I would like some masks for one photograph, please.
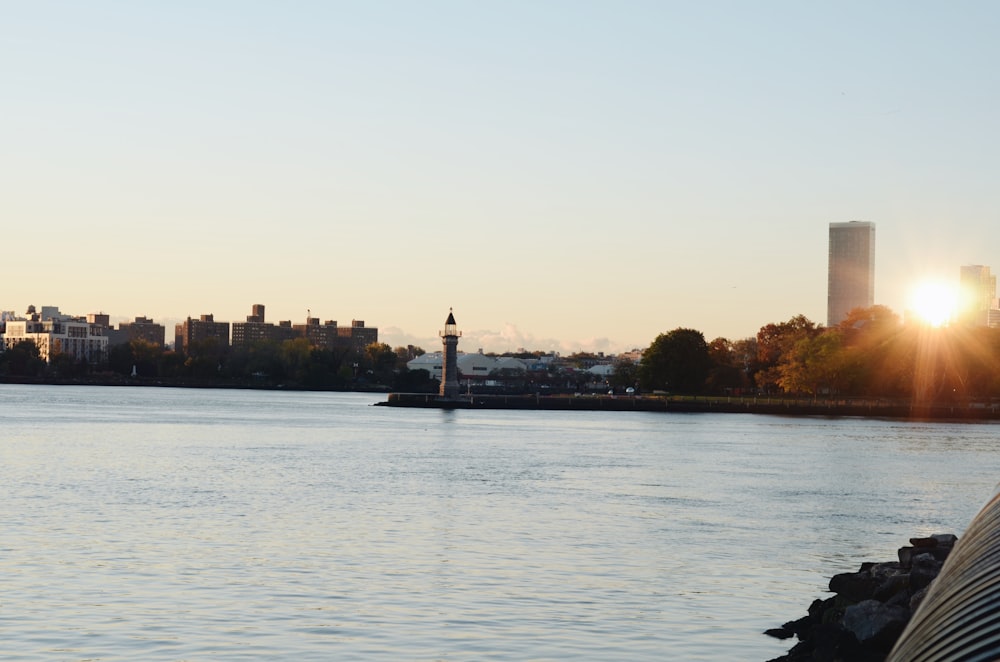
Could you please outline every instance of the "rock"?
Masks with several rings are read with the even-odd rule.
[[[838,574],[830,578],[829,587],[835,596],[814,600],[808,609],[808,615],[765,632],[770,636],[785,638],[795,635],[800,641],[785,655],[774,662],[823,661],[882,662],[905,628],[913,612],[926,594],[928,586],[938,574],[957,539],[953,534],[935,534],[931,536],[910,539],[911,546],[898,549],[898,562],[878,563],[864,562],[858,572]]]
[[[927,552],[939,561],[943,563],[944,560],[946,560],[953,548],[949,546],[939,546],[934,548],[928,549]]]
[[[896,606],[888,606],[876,600],[866,600],[846,608],[843,620],[843,627],[854,635],[861,644],[873,650],[888,652],[904,629],[910,617],[910,610]]]
[[[888,602],[894,598],[897,594],[908,591],[910,587],[910,582],[909,573],[905,573],[901,571],[898,571],[894,574],[884,577],[873,593],[873,598],[882,602]]]
[[[838,624],[819,625],[813,632],[813,656],[807,659],[832,661],[837,660],[859,660],[864,659],[860,644],[854,635]]]
[[[876,580],[867,572],[858,572],[856,573],[844,573],[836,575],[830,580],[829,589],[853,602],[858,602],[872,598],[876,585]]]
[[[837,660],[849,660],[856,662],[867,659],[859,643],[855,637],[838,624],[816,625],[810,632],[809,636],[792,647],[787,654],[778,658],[774,658],[771,662],[803,662],[812,661],[833,662]]]
[[[923,553],[912,558],[912,567],[909,574],[909,582],[912,590],[917,591],[928,586],[939,573],[943,563],[930,553]]]
[[[941,546],[953,547],[957,542],[958,538],[953,534],[935,534],[931,536],[931,537],[938,541],[938,545]]]
[[[945,560],[951,551],[958,538],[952,534],[936,534],[926,538],[910,538],[912,547],[901,547],[898,551],[900,566],[905,569],[910,569],[914,557],[924,554],[931,554],[940,561]]]
[[[809,616],[813,622],[818,623],[822,622],[823,614],[827,611],[835,606],[836,601],[836,597],[831,597],[824,600],[816,599],[810,606],[807,611]]]
[[[809,629],[811,627],[819,621],[808,615],[796,620],[788,622],[782,625],[781,629],[788,631],[801,638]]]

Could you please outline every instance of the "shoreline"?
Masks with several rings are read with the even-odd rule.
[[[678,413],[745,413],[790,416],[855,417],[918,420],[1000,420],[1000,403],[967,402],[929,403],[913,403],[874,398],[809,399],[768,397],[644,396],[589,395],[585,396],[561,395],[469,395],[447,400],[434,394],[392,392],[379,406],[448,409],[494,409],[572,411],[632,411]]]
[[[0,381],[0,385],[61,386],[97,386],[120,387],[162,388],[218,389],[227,390],[292,391],[313,392],[348,392],[382,394],[390,394],[390,388],[375,386],[367,388],[357,386],[349,388],[313,388],[296,384],[272,384],[248,382],[238,382],[202,381],[198,380],[180,381],[134,377],[122,377],[115,379],[102,378],[98,379],[41,379],[4,376]]]
[[[441,409],[445,410],[464,409],[544,411],[629,411],[671,413],[739,413],[783,416],[848,417],[938,421],[985,421],[1000,420],[1000,401],[961,401],[920,403],[882,398],[803,398],[772,396],[752,396],[609,395],[531,394],[510,395],[492,394],[468,394],[447,400],[434,393],[414,393],[394,392],[383,386],[339,388],[314,388],[293,384],[270,384],[249,382],[185,381],[157,380],[131,377],[88,379],[41,379],[4,376],[0,384],[19,385],[136,387],[147,388],[172,388],[361,393],[387,395],[386,400],[374,403],[375,406]]]

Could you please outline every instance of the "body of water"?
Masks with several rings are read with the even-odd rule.
[[[735,415],[512,411],[445,411],[372,407],[382,396],[218,390],[0,385],[0,658],[15,660],[172,660],[327,659],[505,660],[590,659],[767,660],[791,645],[762,636],[763,630],[800,617],[812,599],[824,596],[829,575],[855,570],[863,560],[890,560],[911,535],[962,531],[1000,480],[997,423],[959,424]]]

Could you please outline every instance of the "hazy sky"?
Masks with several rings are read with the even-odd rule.
[[[217,320],[243,321],[254,303],[266,304],[268,320],[363,319],[393,346],[411,341],[433,350],[450,306],[465,334],[460,349],[618,350],[647,346],[657,334],[682,326],[736,339],[800,313],[825,324],[828,223],[862,219],[877,223],[876,301],[902,313],[908,287],[928,275],[956,280],[961,264],[1000,265],[1000,138],[1000,5],[990,2],[468,2],[139,2],[0,0],[0,214],[3,255],[0,309],[23,312],[28,305],[58,305],[65,313],[109,312],[114,318],[146,315],[165,322],[212,312]]]

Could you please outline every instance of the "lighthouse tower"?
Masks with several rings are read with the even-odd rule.
[[[459,387],[457,364],[457,345],[461,332],[457,330],[455,319],[450,309],[444,330],[440,332],[443,344],[442,372],[440,388],[440,397],[447,399],[456,399],[459,394]]]

